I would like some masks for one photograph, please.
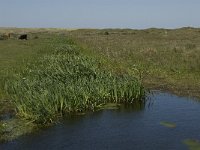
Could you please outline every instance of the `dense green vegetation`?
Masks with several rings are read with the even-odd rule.
[[[39,33],[28,33],[28,38],[30,39],[26,41],[20,40],[15,39],[17,38],[11,37],[10,39],[6,40],[0,40],[0,115],[6,113],[13,113],[14,111],[13,103],[10,100],[9,95],[5,94],[4,86],[4,82],[5,78],[12,77],[14,73],[20,72],[26,68],[27,63],[29,63],[36,62],[38,58],[42,57],[44,54],[51,53],[59,43],[55,39],[59,37],[55,34],[49,33],[43,33],[37,32]],[[33,38],[36,36],[40,36],[39,37],[38,39]],[[16,28],[16,35],[19,32]]]
[[[72,31],[70,35],[78,44],[86,49],[90,55],[92,54],[106,60],[108,66],[113,70],[117,72],[130,72],[133,68],[137,68],[140,72],[143,79],[143,83],[147,88],[170,91],[180,95],[200,97],[200,36],[200,29],[192,28],[182,28],[180,29],[175,29],[171,30],[167,29],[150,29],[142,30],[120,29],[107,29],[101,30],[91,29],[93,30],[85,29]]]
[[[27,119],[41,123],[45,123],[50,122],[55,119],[58,115],[62,115],[68,113],[73,113],[89,111],[93,111],[101,107],[107,103],[132,103],[138,100],[144,100],[145,92],[138,78],[136,78],[127,74],[120,75],[116,75],[103,69],[104,67],[101,62],[81,54],[81,49],[75,45],[63,38],[64,39],[56,39],[58,44],[53,52],[45,55],[39,59],[34,63],[29,64],[21,71],[12,75],[5,80],[5,89],[7,93],[12,99],[16,108],[17,114],[22,117]]]
[[[57,35],[49,34],[41,34],[37,34],[31,34],[33,35],[28,37],[32,38],[26,41],[14,39],[4,40],[0,41],[0,83],[4,80],[4,77],[10,76],[14,73],[23,70],[27,63],[31,63],[32,62],[37,61],[37,58],[42,56],[47,53],[50,53],[58,43],[53,38]],[[2,84],[0,84],[0,95],[0,99],[3,97],[2,92],[3,94],[3,89]],[[39,35],[40,39],[34,39],[33,37]],[[49,39],[50,35],[52,37]]]
[[[31,132],[32,130],[36,128],[36,125],[30,122],[30,120],[26,120],[23,118],[19,119],[19,117],[14,117],[17,119],[1,120],[8,117],[5,116],[15,116],[16,112],[15,106],[10,96],[5,94],[4,86],[5,78],[12,78],[14,74],[21,72],[26,68],[27,64],[35,63],[39,59],[45,55],[50,53],[54,50],[56,46],[60,44],[58,40],[55,39],[60,38],[54,33],[39,32],[39,30],[35,33],[28,32],[28,41],[18,40],[14,36],[7,40],[0,40],[0,135],[0,140],[10,140],[19,136],[23,134]],[[0,30],[0,32],[4,33],[9,32],[19,34],[21,29],[8,30]],[[33,38],[37,36],[39,38]]]
[[[173,30],[161,29],[136,30],[122,29],[89,30],[89,29],[69,31],[64,29],[0,29],[0,34],[8,33],[12,33],[11,39],[0,39],[0,114],[12,113],[16,114],[19,118],[24,118],[20,124],[16,122],[15,130],[10,134],[12,138],[19,135],[24,134],[19,130],[24,130],[23,124],[29,120],[29,127],[34,126],[33,122],[42,123],[53,122],[57,117],[72,113],[79,113],[104,109],[113,109],[118,108],[118,103],[132,103],[143,100],[145,93],[143,85],[147,88],[166,90],[183,95],[200,97],[200,93],[199,89],[200,85],[200,29],[186,28]],[[0,134],[7,133],[7,129],[11,127],[16,121],[0,121]],[[17,35],[24,32],[28,34],[28,41],[17,40]],[[10,139],[8,137],[3,139]]]

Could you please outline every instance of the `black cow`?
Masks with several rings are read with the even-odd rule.
[[[18,39],[23,40],[27,40],[27,34],[24,34],[20,35]]]

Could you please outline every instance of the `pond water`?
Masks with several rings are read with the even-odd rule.
[[[118,150],[124,149],[129,150],[186,150],[189,148],[184,144],[184,140],[189,139],[200,140],[200,103],[194,100],[165,93],[154,92],[154,94],[149,96],[150,100],[144,105],[137,105],[133,108],[126,108],[128,109],[121,108],[118,110],[106,110],[81,116],[72,117],[54,126],[32,134],[26,135],[8,143],[0,144],[0,150],[42,150],[46,149],[51,150],[78,150],[83,149],[100,150],[109,149]]]

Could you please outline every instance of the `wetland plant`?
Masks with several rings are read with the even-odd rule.
[[[16,74],[11,78],[5,80],[5,90],[11,98],[16,107],[17,116],[39,123],[48,123],[54,121],[59,116],[70,113],[81,113],[87,111],[94,111],[108,103],[114,103],[118,104],[122,103],[126,103],[130,104],[136,101],[144,101],[145,95],[145,91],[139,79],[128,74],[118,75],[112,73],[104,70],[101,62],[82,54],[81,49],[72,43],[60,44],[53,53],[44,56],[35,63],[27,65],[26,69],[21,72]]]

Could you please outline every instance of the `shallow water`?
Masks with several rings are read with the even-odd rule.
[[[27,135],[8,143],[0,144],[0,150],[42,150],[46,149],[51,150],[76,149],[74,150],[87,149],[96,150],[111,149],[115,150],[119,149],[134,150],[188,150],[187,146],[182,142],[187,139],[191,139],[200,140],[200,103],[193,100],[164,93],[155,92],[153,97],[151,94],[151,100],[144,106],[139,105],[133,109],[126,109],[122,108],[118,110],[106,110],[82,116],[72,117],[67,119],[59,124],[39,132]]]

